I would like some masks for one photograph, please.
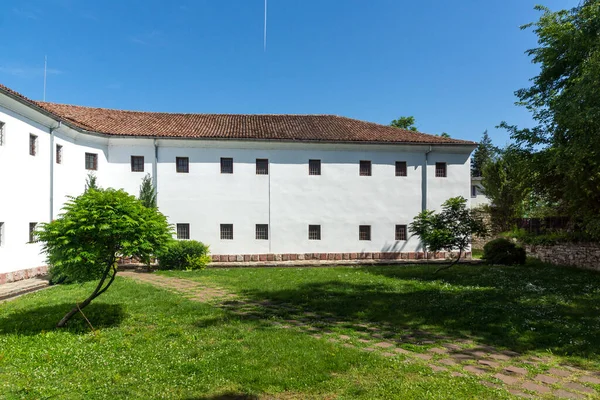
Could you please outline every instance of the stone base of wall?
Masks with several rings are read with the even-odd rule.
[[[600,271],[600,244],[596,243],[569,243],[560,245],[546,246],[536,246],[526,245],[525,248],[528,256],[534,257],[544,262],[559,265],[564,265],[593,270]]]
[[[45,275],[48,273],[48,267],[46,266],[39,267],[22,270],[6,273],[0,273],[0,284],[8,283]]]
[[[400,253],[382,252],[375,252],[373,253],[307,253],[285,254],[269,254],[237,255],[212,255],[212,262],[264,262],[269,261],[273,262],[282,261],[302,261],[319,260],[323,261],[327,260],[331,261],[350,260],[422,260],[426,258],[424,252],[404,252]],[[427,259],[436,260],[440,260],[449,259],[456,256],[456,253],[437,252],[439,253],[427,253]],[[468,252],[463,255],[463,259],[471,259],[471,253]]]

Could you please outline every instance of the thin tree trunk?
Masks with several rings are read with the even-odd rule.
[[[101,294],[105,292],[115,279],[117,271],[114,265],[114,260],[111,260],[111,262],[104,272],[97,286],[92,294],[86,299],[82,303],[76,304],[76,306],[70,311],[57,323],[57,327],[64,327],[71,318],[81,310],[90,304],[92,300],[93,300]],[[103,289],[102,287],[112,268],[113,273],[107,285]]]
[[[441,271],[446,270],[452,267],[457,264],[460,260],[461,259],[462,251],[463,250],[459,249],[459,253],[457,259],[451,263],[452,264],[440,268],[435,271],[435,274],[439,273]]]

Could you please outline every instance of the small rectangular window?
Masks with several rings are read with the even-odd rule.
[[[57,165],[58,164],[62,164],[62,154],[63,146],[57,144],[56,147],[56,154],[55,156]]]
[[[188,223],[179,223],[176,225],[177,233],[177,239],[182,240],[189,240],[190,238],[190,224]]]
[[[179,173],[189,173],[189,158],[187,157],[176,157],[176,172]]]
[[[268,159],[256,159],[256,174],[259,175],[268,175],[269,171],[269,163]]]
[[[85,168],[88,170],[97,170],[98,168],[97,157],[98,155],[94,153],[85,153]]]
[[[144,156],[131,156],[131,171],[134,172],[144,172]]]
[[[321,175],[321,160],[309,160],[309,175]]]
[[[435,166],[436,170],[435,171],[436,177],[447,177],[447,168],[446,163],[442,162],[438,162]]]
[[[308,238],[310,240],[321,240],[321,226],[319,225],[309,225]]]
[[[406,177],[407,175],[407,163],[404,161],[397,161],[395,165],[395,175],[397,176]]]
[[[367,225],[360,225],[359,228],[359,240],[370,241],[371,239],[371,226]]]
[[[395,234],[395,240],[398,241],[406,241],[407,239],[407,226],[405,225],[396,225]]]
[[[361,160],[360,163],[360,176],[371,176],[372,174],[371,165],[371,161]]]
[[[29,154],[32,156],[36,156],[37,152],[38,141],[38,137],[36,135],[30,134],[29,143]]]
[[[4,242],[4,222],[0,222],[0,247],[3,246]]]
[[[233,240],[233,224],[221,224],[220,227],[220,236],[221,240]]]
[[[37,224],[36,222],[30,222],[29,225],[29,242],[33,242],[36,240],[35,231]]]
[[[3,146],[5,142],[5,123],[0,121],[0,146]]]
[[[268,240],[268,224],[256,224],[256,239],[259,240]]]
[[[471,196],[472,198],[476,198],[477,196],[477,186],[473,185],[472,184],[472,189]]]
[[[233,174],[233,158],[221,158],[221,173],[224,174]]]

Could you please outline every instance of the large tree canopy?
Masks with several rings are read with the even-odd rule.
[[[105,292],[115,279],[117,272],[116,263],[119,257],[138,257],[143,258],[158,254],[173,237],[165,216],[153,208],[147,208],[139,201],[122,190],[89,188],[82,195],[67,202],[60,217],[48,224],[42,224],[40,229],[36,234],[46,253],[51,267],[51,274],[63,276],[73,281],[86,281],[99,279],[99,283],[93,293],[84,301],[78,304],[58,323],[59,327],[65,325],[67,321],[81,309],[85,307],[95,298]]]
[[[523,129],[504,123],[500,125],[508,129],[519,148],[529,153],[531,172],[526,176],[530,187],[541,196],[547,196],[547,202],[561,205],[576,219],[581,221],[586,232],[593,237],[600,238],[600,19],[600,0],[584,0],[579,6],[572,9],[553,12],[542,6],[535,7],[543,13],[538,21],[523,28],[532,28],[538,38],[539,47],[527,51],[534,63],[539,65],[540,73],[532,79],[532,86],[516,92],[520,105],[525,106],[532,114],[537,123],[533,129]]]
[[[490,137],[487,130],[483,134],[482,138],[478,146],[473,155],[471,165],[471,175],[474,177],[481,177],[483,174],[484,167],[490,162],[494,160],[499,150],[493,145]]]

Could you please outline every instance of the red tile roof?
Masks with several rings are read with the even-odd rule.
[[[330,115],[247,115],[225,114],[192,114],[128,111],[78,106],[34,101],[0,84],[0,92],[4,91],[30,105],[40,108],[56,117],[81,129],[109,135],[122,136],[135,136],[204,139],[229,139],[295,141],[388,143],[434,144],[475,145],[473,142],[441,137],[348,118]]]

